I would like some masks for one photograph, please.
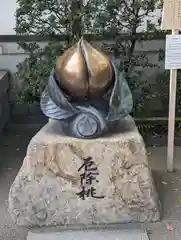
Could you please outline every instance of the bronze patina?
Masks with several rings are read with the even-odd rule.
[[[113,81],[112,72],[112,67],[110,62],[106,55],[94,48],[85,40],[81,37],[80,41],[73,46],[69,49],[58,59],[56,67],[56,71],[59,78],[59,82],[61,87],[65,89],[70,95],[79,98],[90,98],[99,97],[107,91]]]
[[[41,97],[41,109],[46,116],[59,122],[59,133],[61,134],[79,138],[89,139],[98,137],[111,132],[115,125],[132,111],[133,102],[131,93],[128,85],[123,76],[112,61],[102,52],[94,48],[85,40],[82,37],[75,45],[71,47],[58,59],[54,69],[50,75],[48,83]]]

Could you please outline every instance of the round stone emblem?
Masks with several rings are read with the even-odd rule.
[[[77,129],[80,135],[84,136],[85,137],[89,137],[93,135],[97,132],[98,128],[98,124],[95,117],[90,114],[81,114],[81,116],[79,116],[79,120],[77,122]]]

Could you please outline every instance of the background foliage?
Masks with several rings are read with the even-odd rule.
[[[118,68],[124,73],[132,91],[134,100],[134,104],[133,115],[138,118],[158,116],[166,116],[168,109],[168,91],[169,77],[167,72],[163,75],[157,77],[154,82],[146,78],[143,72],[144,68],[154,68],[159,67],[149,63],[146,55],[142,52],[136,53],[135,50],[136,44],[144,39],[149,41],[157,34],[156,25],[149,23],[147,32],[137,34],[141,25],[146,17],[151,15],[154,10],[162,5],[161,1],[157,0],[88,0],[85,6],[81,0],[17,0],[19,6],[16,13],[16,31],[18,35],[27,35],[31,34],[40,35],[49,35],[51,40],[46,44],[19,42],[19,45],[30,55],[24,61],[18,65],[18,70],[16,77],[23,80],[23,85],[19,91],[19,101],[28,104],[39,102],[41,92],[46,83],[50,73],[55,66],[56,58],[62,54],[67,48],[78,40],[83,35],[95,37],[99,38],[105,36],[105,41],[101,41],[102,50],[109,54],[115,59],[119,60],[117,63]],[[178,104],[180,104],[181,83],[179,84],[178,91]],[[151,129],[152,125],[142,123],[141,128],[146,128]],[[122,33],[128,33],[129,39],[122,40]],[[64,41],[59,42],[59,35],[64,36]],[[179,72],[179,83],[181,80],[181,75]],[[176,115],[180,114],[179,107]],[[114,40],[108,42],[108,38]]]

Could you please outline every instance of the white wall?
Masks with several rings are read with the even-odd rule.
[[[14,28],[15,26],[15,16],[16,4],[16,0],[0,0],[0,34],[3,35],[15,34]]]

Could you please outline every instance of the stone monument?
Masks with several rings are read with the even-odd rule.
[[[91,46],[88,42],[81,38],[77,44],[67,50],[58,60],[55,68],[50,75],[49,81],[41,97],[41,108],[44,114],[49,118],[49,122],[34,136],[28,146],[27,153],[20,170],[10,190],[9,197],[9,210],[14,221],[21,226],[51,226],[75,224],[83,224],[126,223],[136,221],[140,222],[151,221],[158,221],[160,217],[160,204],[147,160],[146,152],[143,140],[132,118],[129,114],[132,110],[132,96],[127,83],[112,61],[102,53]]]

